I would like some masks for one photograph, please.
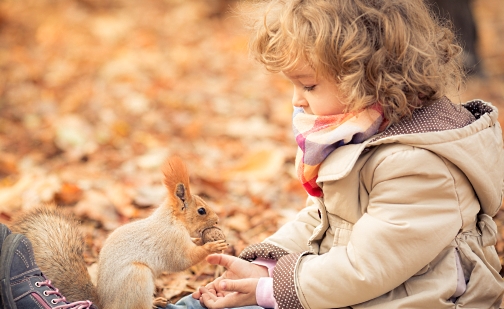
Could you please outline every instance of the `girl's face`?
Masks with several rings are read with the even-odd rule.
[[[301,107],[306,114],[311,114],[319,116],[334,115],[344,113],[345,105],[339,100],[339,89],[337,83],[333,80],[322,77],[315,78],[316,75],[314,70],[310,66],[305,63],[301,63],[291,70],[283,72],[286,77],[291,81],[294,87],[293,92],[292,103],[294,107]]]

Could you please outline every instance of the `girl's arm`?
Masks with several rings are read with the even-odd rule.
[[[406,146],[397,151],[386,153],[361,173],[367,173],[363,178],[370,180],[364,184],[369,194],[369,199],[366,212],[354,225],[350,240],[346,246],[335,246],[327,253],[320,255],[293,253],[283,256],[278,261],[273,272],[275,297],[280,308],[339,308],[367,301],[384,294],[399,286],[428,264],[446,248],[454,239],[462,225],[459,201],[459,190],[470,190],[471,186],[465,178],[452,175],[457,169],[448,167],[449,163],[429,151]],[[331,183],[324,183],[324,189],[330,189]],[[331,205],[326,205],[330,211]],[[306,242],[299,238],[299,242]]]

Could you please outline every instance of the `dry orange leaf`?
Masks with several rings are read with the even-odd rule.
[[[244,232],[250,229],[251,228],[249,216],[246,215],[242,213],[238,213],[233,216],[226,218],[225,222],[228,227],[235,230],[240,232]]]
[[[263,180],[270,180],[275,178],[280,171],[285,160],[284,152],[273,148],[265,149],[250,153],[243,158],[233,166],[225,171],[221,174],[224,179],[230,180],[234,179]]]
[[[82,196],[83,192],[79,186],[73,183],[64,182],[61,186],[60,191],[55,195],[56,203],[58,204],[69,205],[74,204],[78,202]]]

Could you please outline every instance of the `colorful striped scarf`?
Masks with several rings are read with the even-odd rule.
[[[362,142],[382,130],[386,127],[381,106],[377,103],[369,108],[362,110],[343,114],[324,116],[320,116],[305,114],[302,108],[295,108],[293,116],[293,128],[296,141],[299,147],[296,158],[296,167],[297,175],[308,194],[317,197],[323,197],[322,189],[316,183],[318,172],[323,161],[338,147],[348,144],[357,144]]]

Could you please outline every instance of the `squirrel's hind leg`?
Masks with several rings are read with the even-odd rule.
[[[98,292],[100,297],[100,301],[104,309],[152,309],[153,299],[153,294],[155,291],[155,286],[152,271],[147,265],[139,262],[135,262],[120,270],[120,275],[117,273],[113,274],[114,278],[108,278],[111,280],[105,280],[102,285],[98,281]]]

